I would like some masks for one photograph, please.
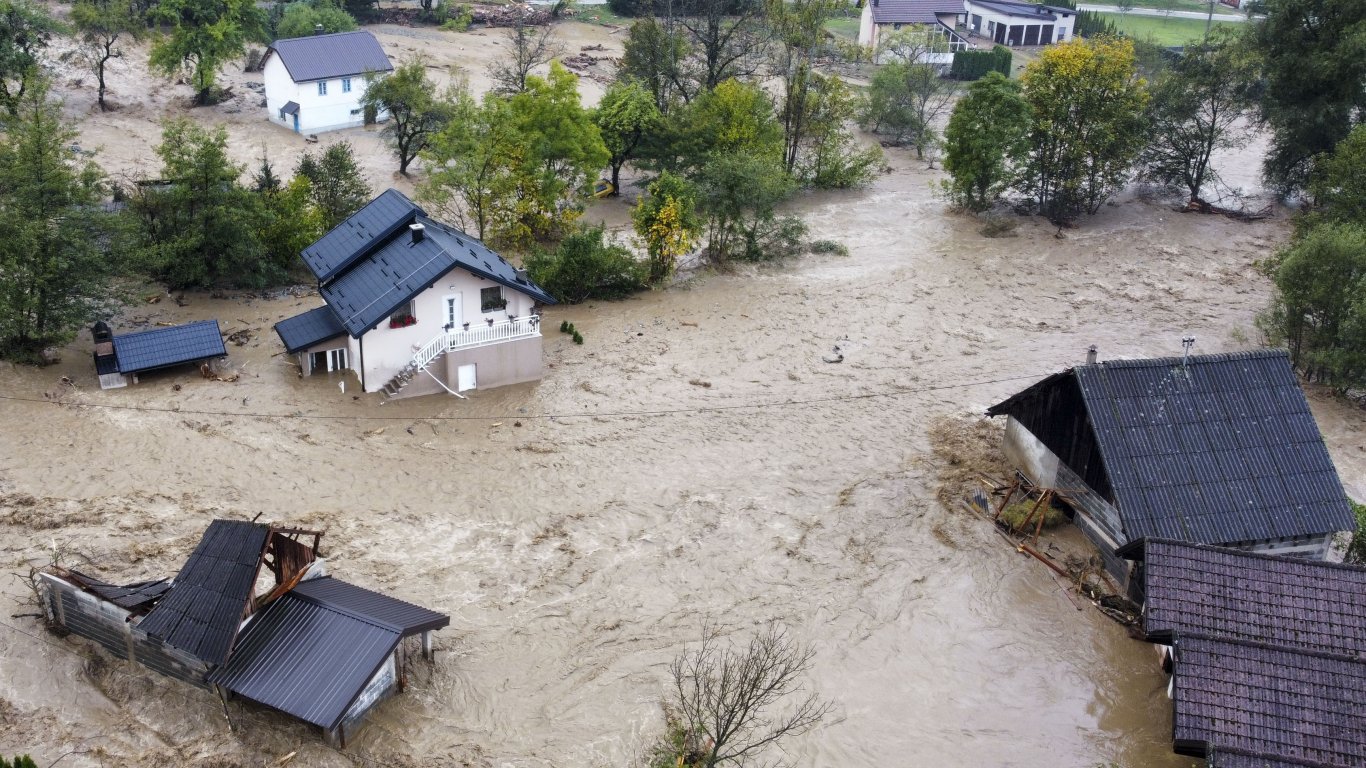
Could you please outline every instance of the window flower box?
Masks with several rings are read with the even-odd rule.
[[[407,315],[407,316],[391,318],[389,327],[392,329],[396,329],[411,326],[416,324],[416,318],[411,315]]]

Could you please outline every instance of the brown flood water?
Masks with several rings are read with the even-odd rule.
[[[271,712],[233,707],[243,728],[229,733],[215,698],[124,663],[86,664],[84,643],[43,635],[21,605],[22,584],[0,581],[4,621],[42,640],[0,626],[0,752],[31,752],[41,765],[72,751],[62,764],[263,765],[298,749],[295,765],[575,766],[628,766],[660,731],[667,662],[712,619],[739,636],[774,618],[818,649],[811,684],[836,703],[836,717],[782,746],[792,764],[831,766],[1188,766],[1170,751],[1170,710],[1153,650],[1089,607],[1077,610],[1042,565],[1009,551],[984,523],[935,501],[938,468],[926,430],[939,417],[970,415],[1098,346],[1103,357],[1175,354],[1188,333],[1203,353],[1246,348],[1269,288],[1251,265],[1284,237],[1283,221],[1246,225],[1127,200],[1057,238],[1043,222],[1022,219],[1017,238],[983,239],[972,221],[946,214],[928,186],[937,176],[894,151],[893,170],[865,192],[805,196],[796,205],[815,235],[847,243],[850,256],[810,256],[779,266],[697,276],[680,286],[618,303],[548,309],[545,380],[456,400],[436,396],[388,403],[322,377],[298,380],[270,327],[318,298],[163,301],[128,311],[156,322],[218,317],[227,332],[249,327],[256,338],[230,350],[236,383],[208,382],[191,373],[163,373],[129,389],[99,392],[83,338],[51,369],[0,368],[0,394],[65,404],[0,400],[0,549],[10,572],[55,543],[79,550],[112,579],[172,574],[210,518],[226,515],[326,527],[324,548],[337,575],[452,614],[434,666],[415,664],[410,690],[384,705],[347,756],[326,748],[307,729]],[[1359,413],[1317,397],[1315,407],[1349,491],[1362,495],[1363,423]],[[553,330],[570,318],[587,338],[581,348]],[[797,399],[823,403],[697,411]],[[840,365],[820,360],[837,343],[846,357]],[[621,222],[619,203],[593,215]]]

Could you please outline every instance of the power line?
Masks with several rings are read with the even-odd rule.
[[[542,413],[538,414],[393,416],[364,414],[311,414],[299,412],[271,413],[244,411],[220,411],[166,407],[125,405],[110,403],[81,403],[52,399],[42,399],[0,394],[0,400],[81,408],[216,417],[350,421],[460,421],[545,420],[580,418],[625,418],[714,413],[744,410],[761,410],[786,407],[823,405],[871,399],[902,396],[1042,378],[1050,374],[1032,373],[987,380],[963,382],[814,398],[765,402],[631,411],[607,411],[576,413]]]

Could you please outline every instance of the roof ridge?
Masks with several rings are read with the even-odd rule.
[[[114,334],[114,338],[127,338],[149,333],[166,330],[172,328],[185,328],[199,325],[218,324],[218,319],[209,319],[192,321],[175,325],[146,328],[140,330]]]
[[[1154,367],[1185,364],[1219,363],[1240,360],[1262,359],[1288,357],[1289,351],[1283,348],[1262,348],[1233,352],[1215,353],[1185,357],[1179,356],[1172,356],[1156,358],[1121,358],[1109,359],[1092,364],[1081,364],[1067,370],[1085,370],[1102,369],[1106,367],[1125,368]]]
[[[1351,655],[1318,650],[1299,646],[1292,646],[1226,637],[1199,632],[1179,632],[1173,634],[1173,647],[1178,647],[1182,640],[1191,640],[1230,644],[1262,650],[1284,652],[1342,662],[1360,664],[1366,667],[1366,658]]]
[[[342,607],[310,595],[297,592],[297,587],[310,581],[321,581],[325,579],[333,579],[337,582],[381,596],[390,598],[414,607],[421,607],[410,603],[382,594],[334,577],[330,575],[326,575],[313,579],[302,581],[286,594],[308,603],[363,622],[375,627],[389,631],[402,636],[403,632],[402,628],[381,621],[372,616],[365,615],[354,610]]]
[[[320,34],[313,34],[288,38],[281,38],[274,40],[271,44],[271,48],[282,42],[289,42],[294,41],[362,34],[374,37],[373,33],[363,29],[350,30]]]
[[[1166,537],[1142,537],[1115,549],[1116,555],[1132,559],[1118,553],[1122,550],[1133,551],[1139,549],[1135,545],[1141,544],[1146,558],[1146,547],[1148,543],[1171,544],[1197,549],[1213,551],[1264,560],[1279,562],[1308,565],[1360,573],[1366,576],[1366,565],[1358,565],[1342,562],[1311,560],[1285,555],[1259,552],[1196,542],[1185,541]]]

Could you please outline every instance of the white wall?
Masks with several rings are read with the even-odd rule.
[[[293,81],[278,54],[271,53],[263,70],[268,119],[293,131],[293,116],[287,115],[281,119],[280,110],[290,100],[299,104],[299,132],[305,134],[336,130],[363,125],[364,115],[359,104],[367,85],[364,75],[351,76],[351,92],[344,92],[342,78],[327,79],[327,95],[319,95],[317,81],[298,83]]]
[[[976,15],[981,17],[980,27],[973,31],[977,34],[994,39],[994,28],[998,25],[1021,27],[1032,26],[1041,27],[1051,23],[1054,27],[1052,39],[1040,44],[1071,41],[1076,19],[1075,13],[1068,13],[1064,19],[1062,12],[1055,12],[1056,22],[1048,22],[1044,20],[1010,16],[996,12],[988,8],[977,5],[968,0],[965,4],[969,26],[972,26],[972,16]],[[1022,30],[1020,39],[1024,39]]]

